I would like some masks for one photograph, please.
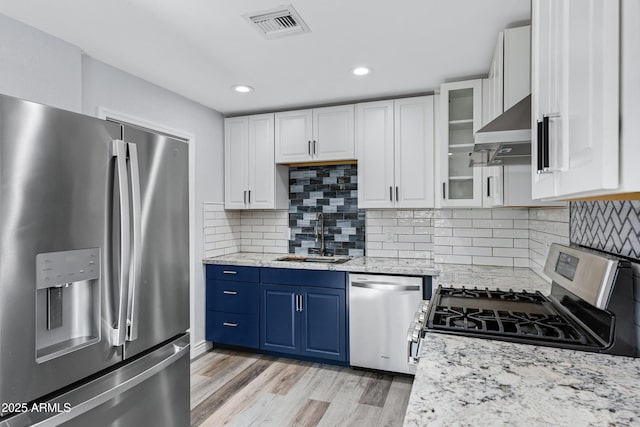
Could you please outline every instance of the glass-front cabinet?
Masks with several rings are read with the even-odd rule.
[[[473,151],[474,133],[481,127],[482,113],[482,81],[478,79],[470,81],[447,83],[441,85],[440,99],[440,109],[438,121],[439,137],[436,146],[436,172],[439,179],[439,194],[436,193],[442,207],[482,207],[482,169],[469,167],[470,155]]]

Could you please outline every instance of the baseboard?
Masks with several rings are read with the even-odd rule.
[[[203,340],[198,343],[192,346],[192,348],[190,354],[190,359],[192,360],[204,353],[208,351],[212,346],[212,343],[209,342],[205,340]]]

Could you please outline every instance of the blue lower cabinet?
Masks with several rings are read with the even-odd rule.
[[[301,354],[307,356],[342,361],[346,361],[345,316],[345,291],[336,289],[306,288],[302,294],[302,306],[300,311],[302,324],[301,331]]]
[[[261,285],[260,336],[260,348],[264,350],[293,354],[299,354],[300,348],[299,331],[296,306],[296,299],[299,293],[297,287],[277,285]]]
[[[341,289],[321,288],[301,286],[273,285],[261,285],[260,336],[260,349],[270,351],[340,361],[346,361],[345,291]]]
[[[244,314],[208,311],[206,318],[206,340],[218,343],[259,349],[259,327],[258,329],[259,316],[255,314]]]

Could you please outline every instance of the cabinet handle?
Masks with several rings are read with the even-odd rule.
[[[233,291],[225,290],[224,289],[223,294],[232,295],[237,295],[237,291]]]
[[[389,201],[393,201],[393,190],[391,185],[389,188]]]
[[[487,197],[491,197],[491,177],[487,177]]]
[[[251,190],[248,190],[248,203],[251,204]]]
[[[317,141],[313,140],[313,155],[316,155],[316,142]]]
[[[542,157],[543,155],[544,133],[544,126],[542,121],[537,121],[537,173],[540,173],[543,169],[543,161]]]
[[[542,159],[543,163],[541,168],[546,171],[549,167],[549,150],[550,146],[549,139],[549,116],[544,114],[543,119],[543,152]]]
[[[311,155],[311,141],[308,141],[308,153],[310,157]]]
[[[399,201],[399,188],[397,185],[395,188],[395,195],[396,201]]]
[[[247,192],[248,191],[244,190],[243,195],[243,204],[246,204],[247,202]]]
[[[227,322],[223,322],[223,326],[230,327],[237,327],[238,325],[238,323]]]
[[[442,184],[442,199],[445,200],[446,200],[446,184],[444,181]]]
[[[237,273],[237,271],[224,270],[223,273],[224,274],[236,275]]]
[[[303,302],[303,295],[299,295],[300,297],[300,311],[301,313],[304,309]]]
[[[299,310],[299,295],[296,294],[295,297],[295,311],[298,312]]]

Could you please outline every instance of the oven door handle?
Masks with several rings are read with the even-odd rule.
[[[421,291],[421,285],[407,285],[388,282],[355,282],[351,282],[351,286],[360,288],[369,289],[388,291]]]

